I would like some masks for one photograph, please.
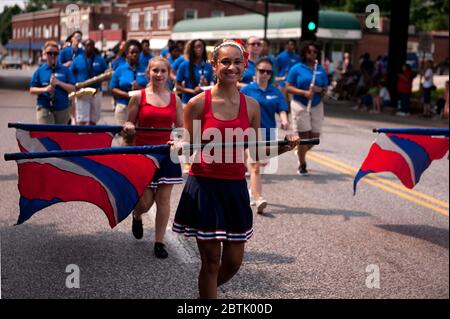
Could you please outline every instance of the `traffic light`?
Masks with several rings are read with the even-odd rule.
[[[306,1],[302,1],[302,28],[301,41],[310,40],[316,40],[316,34],[318,29],[319,17],[319,0],[308,0]]]

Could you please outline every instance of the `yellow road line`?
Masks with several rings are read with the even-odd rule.
[[[449,216],[448,210],[436,206],[416,198],[410,195],[404,193],[382,184],[372,179],[364,178],[362,181],[377,187],[391,193],[422,206],[433,210],[445,216]],[[355,175],[353,171],[334,164],[326,161],[317,157],[315,153],[308,153],[308,158],[318,163],[328,167],[336,170],[347,175],[354,177]]]
[[[378,176],[374,175],[371,175],[363,177],[373,179],[384,184],[388,185],[406,193],[420,197],[426,200],[443,207],[449,209],[449,203],[443,201],[422,193],[411,189],[409,189],[398,183],[393,182],[385,178]],[[355,176],[359,169],[355,167],[349,165],[338,161],[323,155],[312,152],[311,155],[323,160],[328,161],[342,167],[352,171]]]

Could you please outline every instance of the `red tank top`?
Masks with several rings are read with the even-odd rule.
[[[167,106],[161,107],[151,105],[147,103],[145,88],[141,92],[141,97],[138,114],[137,127],[169,128],[172,128],[176,122],[177,117],[176,106],[176,97],[174,93],[171,93],[170,102]],[[146,145],[158,145],[165,144],[171,139],[171,132],[154,132],[136,131],[135,145],[139,146]]]
[[[215,118],[212,110],[211,95],[211,89],[205,92],[205,100],[201,123],[202,143],[211,143],[237,142],[243,142],[249,139],[243,134],[235,134],[235,137],[231,140],[224,138],[230,134],[230,130],[226,133],[225,129],[234,129],[238,128],[244,131],[250,126],[248,116],[246,99],[244,94],[240,93],[240,103],[239,112],[237,118],[230,120],[222,120]],[[199,153],[199,157],[197,157],[191,168],[190,175],[195,176],[199,176],[218,179],[233,180],[240,180],[245,179],[244,148],[226,148],[222,149],[222,155],[221,162],[217,163],[213,159],[215,149]],[[212,127],[216,133],[220,132],[221,139],[217,139],[218,136],[213,137],[209,136],[210,129],[206,134],[203,133]]]

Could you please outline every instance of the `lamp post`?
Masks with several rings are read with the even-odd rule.
[[[102,23],[100,23],[98,27],[100,31],[101,45],[101,51],[103,54],[103,36],[104,24]]]
[[[33,61],[32,54],[31,43],[31,39],[32,33],[30,30],[28,33],[28,63],[31,65]]]

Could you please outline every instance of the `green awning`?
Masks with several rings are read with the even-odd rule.
[[[256,14],[243,15],[186,20],[180,21],[174,26],[173,33],[173,38],[188,36],[188,33],[201,34],[207,32],[211,38],[213,33],[218,33],[218,39],[223,32],[233,34],[233,30],[238,35],[245,31],[250,31],[254,30],[261,31],[264,27],[264,16]],[[330,32],[334,30],[341,36],[346,32],[353,32],[353,36],[361,33],[360,23],[354,14],[334,11],[320,11],[319,16],[318,37],[320,37],[322,28],[324,37],[331,37]],[[299,33],[301,28],[302,11],[292,11],[290,12],[269,13],[268,24],[269,38],[291,36],[295,36],[292,31],[297,30]]]

